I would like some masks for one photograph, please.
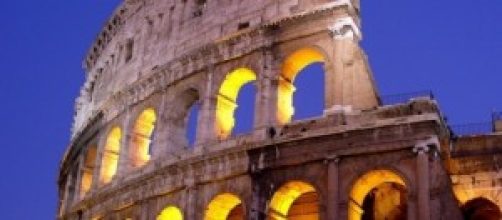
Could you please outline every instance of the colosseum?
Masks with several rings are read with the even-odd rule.
[[[362,38],[359,0],[125,0],[116,9],[94,42],[83,63],[86,74],[86,80],[77,99],[71,141],[60,164],[58,184],[59,200],[57,219],[128,220],[222,220],[226,219],[281,220],[360,220],[408,219],[412,220],[501,219],[502,189],[502,115],[494,113],[489,132],[458,133],[448,123],[431,94],[415,94],[387,103],[378,92],[366,55],[358,44]],[[322,64],[324,77],[323,115],[296,121],[294,95],[304,92],[295,87],[295,77],[312,64]],[[253,128],[249,132],[237,135],[233,132],[239,119],[234,115],[238,107],[237,98],[243,86],[250,84],[255,87]],[[190,141],[187,134],[189,113],[195,104],[199,106],[194,141]]]

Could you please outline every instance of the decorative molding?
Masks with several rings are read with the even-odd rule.
[[[362,33],[359,27],[356,23],[352,17],[343,17],[345,18],[340,18],[335,21],[333,25],[328,28],[331,32],[335,40],[361,40],[362,38]]]
[[[412,151],[415,153],[427,153],[432,150],[434,150],[434,148],[439,149],[440,145],[440,143],[437,135],[426,140],[418,142],[413,148]]]

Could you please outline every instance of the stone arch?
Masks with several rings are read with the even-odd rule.
[[[225,139],[230,136],[235,125],[235,121],[234,114],[237,107],[237,98],[242,87],[247,84],[256,81],[257,77],[256,73],[252,70],[248,68],[237,68],[228,73],[223,81],[220,86],[218,91],[216,103],[216,119],[215,121],[216,133],[219,139]]]
[[[500,208],[497,204],[486,198],[482,197],[478,197],[470,200],[463,204],[461,208],[463,216],[465,220],[475,220],[479,219],[488,220],[498,220],[502,218],[502,214]]]
[[[245,207],[242,201],[239,197],[234,194],[230,193],[222,193],[213,198],[206,208],[204,215],[204,220],[245,220]]]
[[[155,109],[150,107],[143,110],[136,118],[132,129],[130,146],[129,151],[129,157],[131,164],[134,168],[142,167],[144,165],[150,160],[151,156],[151,147],[153,135],[156,126],[157,118],[157,113]]]
[[[367,217],[374,214],[370,213],[365,213],[365,208],[367,208],[368,197],[379,192],[375,190],[378,190],[388,191],[392,196],[386,196],[391,199],[384,204],[388,205],[390,203],[391,207],[385,206],[387,212],[383,213],[391,215],[394,217],[386,216],[386,219],[402,219],[398,217],[394,218],[396,216],[407,216],[406,205],[407,205],[408,191],[407,187],[409,186],[408,182],[399,172],[389,169],[375,169],[365,173],[356,180],[352,185],[349,196],[348,213],[349,220],[360,220]],[[378,201],[373,200],[370,209],[378,209]]]
[[[101,167],[100,172],[100,183],[105,184],[109,183],[116,174],[117,173],[119,157],[121,148],[122,133],[122,129],[116,126],[111,129],[108,134],[106,140],[104,148],[102,155]]]
[[[183,214],[181,210],[178,207],[174,206],[167,206],[160,212],[156,218],[156,220],[183,220]]]
[[[189,144],[187,136],[187,130],[188,118],[190,111],[192,107],[200,102],[200,94],[198,90],[194,88],[190,87],[175,95],[174,100],[172,101],[166,114],[166,118],[167,117],[170,142],[171,146],[177,146],[187,148],[189,147]]]
[[[500,190],[486,190],[483,188],[478,188],[470,184],[454,184],[453,189],[454,194],[458,201],[463,205],[469,201],[478,198],[482,198],[487,199],[496,204],[500,201]]]
[[[320,219],[319,206],[319,196],[315,187],[308,183],[301,181],[289,181],[280,187],[274,194],[270,202],[267,219],[274,220],[299,219],[311,220]]]
[[[80,196],[84,197],[90,189],[94,180],[94,176],[93,176],[96,165],[97,147],[96,145],[90,145],[88,148],[84,159],[82,168],[81,173]]]
[[[328,60],[323,50],[315,46],[310,46],[308,47],[304,47],[295,51],[286,57],[281,66],[281,72],[279,76],[279,81],[277,103],[277,120],[279,124],[285,124],[290,122],[295,112],[293,101],[293,96],[296,89],[294,85],[295,77],[306,67],[315,63],[324,63]]]

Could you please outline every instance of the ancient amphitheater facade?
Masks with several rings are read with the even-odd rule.
[[[359,46],[361,37],[359,0],[126,0],[116,10],[97,38],[83,63],[86,73],[86,81],[77,102],[71,142],[60,165],[58,219],[155,219],[162,220],[277,219],[418,219],[487,219],[500,215],[500,155],[502,148],[502,117],[493,117],[493,132],[471,136],[457,136],[452,133],[433,97],[416,97],[405,102],[383,105],[377,90],[365,55]],[[324,115],[299,122],[291,119],[295,112],[294,94],[302,92],[295,89],[295,77],[306,67],[314,63],[322,63],[324,68]],[[243,135],[233,135],[237,97],[242,86],[251,82],[256,88],[253,130]],[[189,144],[186,136],[188,111],[195,105],[200,105],[195,143]]]

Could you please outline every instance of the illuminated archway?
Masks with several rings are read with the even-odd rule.
[[[325,59],[324,55],[316,49],[312,48],[305,48],[297,51],[290,55],[284,62],[282,67],[281,72],[279,83],[278,94],[278,101],[277,106],[278,110],[277,115],[277,119],[280,124],[285,124],[290,122],[295,110],[293,103],[293,95],[296,89],[294,83],[296,76],[306,67],[312,64],[317,63],[324,63]]]
[[[317,192],[313,186],[304,182],[298,181],[291,181],[279,188],[274,194],[270,203],[268,215],[268,219],[273,220],[299,219],[306,220],[315,220],[319,219],[319,200]]]
[[[117,171],[118,165],[119,155],[121,147],[121,143],[122,133],[121,128],[117,127],[112,128],[107,137],[102,158],[101,168],[100,175],[100,182],[103,184],[109,183],[115,175]]]
[[[499,195],[498,191],[487,190],[484,188],[474,187],[473,185],[469,184],[460,184],[456,183],[458,184],[454,184],[453,189],[455,196],[459,202],[463,205],[470,201],[478,198],[482,198],[487,199],[493,202],[498,200]]]
[[[176,207],[172,206],[169,206],[162,210],[162,212],[157,216],[156,220],[183,220],[183,215],[181,211],[181,210]]]
[[[349,216],[349,220],[361,220],[364,214],[364,209],[366,205],[369,196],[377,189],[390,189],[391,197],[387,195],[387,198],[391,198],[386,203],[393,207],[383,207],[387,212],[389,209],[395,209],[397,205],[402,205],[402,199],[406,200],[407,199],[402,197],[407,195],[402,195],[399,190],[394,192],[393,188],[398,186],[398,189],[405,189],[406,184],[404,180],[399,175],[394,172],[387,170],[374,170],[367,173],[358,179],[355,183],[350,193],[349,210],[348,209]],[[381,209],[382,207],[378,207],[376,206],[378,202],[374,202],[375,209]]]
[[[244,220],[245,218],[243,205],[241,200],[236,196],[232,194],[228,193],[224,193],[217,196],[210,202],[205,212],[204,220]]]
[[[143,111],[138,117],[135,122],[133,130],[131,142],[130,157],[133,167],[140,167],[147,163],[151,159],[150,150],[152,138],[152,135],[154,131],[157,118],[155,110],[152,108],[148,108]]]
[[[494,203],[488,199],[482,197],[478,197],[468,201],[461,207],[462,212],[465,220],[475,220],[479,219],[488,220],[498,220],[502,218],[502,214],[500,209],[497,204]]]
[[[237,98],[242,87],[246,84],[252,82],[256,80],[256,74],[252,70],[245,68],[239,68],[229,73],[224,80],[221,86],[217,97],[216,116],[216,130],[217,134],[220,139],[224,139],[231,135],[233,129],[235,125],[235,121],[234,114],[237,107]]]
[[[81,197],[85,196],[90,189],[93,181],[93,174],[95,166],[96,160],[97,148],[95,145],[91,146],[90,146],[87,152],[84,160],[84,164],[82,168],[81,178],[80,195]]]

